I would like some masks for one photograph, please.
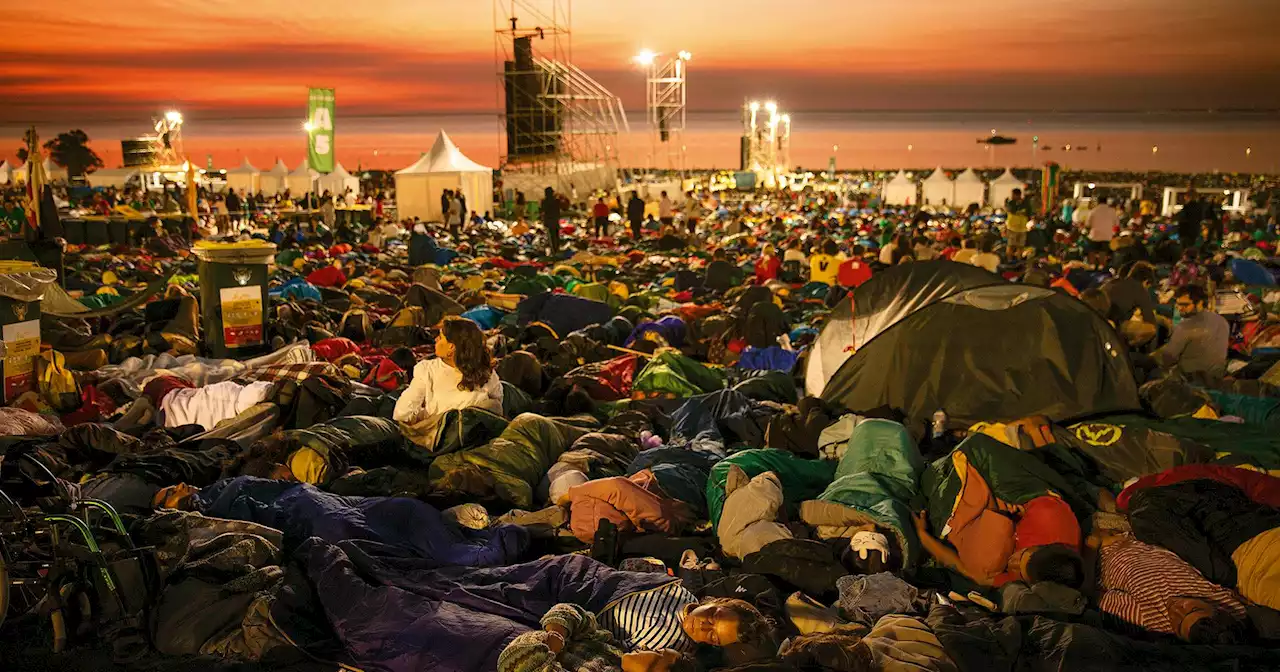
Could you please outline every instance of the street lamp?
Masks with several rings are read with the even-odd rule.
[[[309,121],[303,123],[302,127],[305,132],[310,133],[316,128],[313,123]]]
[[[182,114],[176,110],[172,110],[165,113],[165,119],[171,124],[178,124],[182,123],[183,119]]]
[[[1156,146],[1152,146],[1152,153],[1153,155],[1158,153],[1160,147]]]
[[[1247,147],[1245,152],[1246,156],[1250,156],[1252,152],[1252,151],[1251,147]]]
[[[652,66],[658,54],[648,49],[643,49],[634,59],[637,64],[647,67]]]

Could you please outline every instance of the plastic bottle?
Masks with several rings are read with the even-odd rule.
[[[940,409],[933,414],[932,423],[932,435],[934,439],[940,439],[944,434],[946,430],[947,416],[944,410]]]

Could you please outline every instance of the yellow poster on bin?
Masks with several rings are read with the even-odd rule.
[[[4,325],[1,334],[5,345],[4,368],[4,399],[11,400],[32,389],[34,385],[35,359],[39,354],[41,340],[39,319]]]
[[[264,327],[262,319],[262,286],[255,285],[242,287],[224,288],[220,290],[220,300],[222,311],[223,332],[225,347],[234,348],[257,346],[263,343]]]

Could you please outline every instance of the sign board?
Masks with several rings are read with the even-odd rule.
[[[262,300],[263,291],[260,285],[226,288],[220,289],[220,302],[222,310],[222,321],[224,342],[227,348],[236,348],[257,346],[263,343],[264,329],[262,314],[263,307]]]
[[[35,358],[39,353],[41,339],[40,332],[40,319],[3,325],[2,336],[5,346],[4,369],[4,399],[11,400],[32,389],[34,384],[34,376]]]

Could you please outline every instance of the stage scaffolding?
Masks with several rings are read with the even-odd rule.
[[[619,162],[618,133],[629,132],[629,125],[620,99],[573,64],[571,33],[572,0],[494,0],[495,58],[499,72],[498,96],[501,113],[499,124],[501,164],[504,173],[535,174],[562,193],[568,193],[571,185],[583,194],[592,189],[616,189]]]

